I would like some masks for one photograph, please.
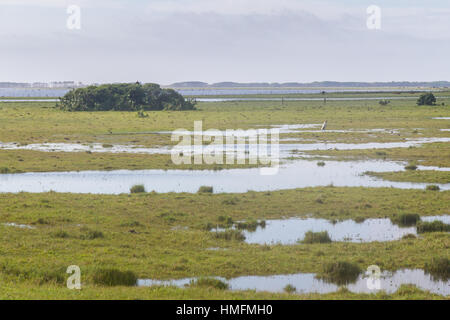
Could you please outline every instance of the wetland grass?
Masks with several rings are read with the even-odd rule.
[[[144,185],[135,185],[130,188],[130,193],[134,193],[132,194],[139,193],[144,193],[146,192],[145,187]]]
[[[304,238],[300,243],[309,244],[314,244],[318,243],[322,244],[327,243],[331,243],[332,241],[327,231],[319,232],[317,232],[309,231],[305,233],[305,237]]]
[[[348,262],[344,261],[333,262],[324,264],[322,271],[317,275],[317,278],[321,279],[327,282],[334,283],[338,285],[345,285],[356,282],[358,278],[362,271],[358,265]]]
[[[93,276],[93,281],[96,285],[109,286],[135,286],[137,282],[137,276],[131,271],[123,271],[116,269],[100,269],[96,270]]]

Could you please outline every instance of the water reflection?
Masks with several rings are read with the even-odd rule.
[[[366,171],[380,172],[389,171],[404,171],[404,163],[384,161],[327,161],[325,167],[319,167],[315,161],[299,160],[298,161],[281,165],[276,175],[261,175],[259,168],[247,169],[237,169],[213,171],[195,170],[138,170],[134,171],[124,170],[106,172],[102,171],[68,172],[32,173],[14,174],[0,174],[0,192],[47,192],[51,191],[77,193],[110,194],[128,193],[132,185],[143,184],[147,191],[154,191],[162,193],[173,192],[181,192],[196,193],[201,186],[212,186],[215,193],[244,193],[250,190],[257,191],[266,191],[324,186],[355,187],[392,187],[406,189],[425,189],[426,183],[391,182],[364,175]],[[440,190],[450,190],[450,184],[439,184]]]
[[[319,293],[323,294],[337,291],[340,287],[336,284],[328,283],[317,278],[315,274],[311,273],[298,273],[300,274],[265,276],[246,276],[234,278],[228,280],[223,278],[217,277],[219,279],[229,284],[231,290],[251,290],[271,292],[283,292],[285,287],[288,285],[295,287],[297,293]],[[351,292],[358,293],[374,293],[382,290],[388,293],[394,293],[402,284],[412,284],[423,290],[442,295],[450,295],[450,281],[436,281],[422,270],[418,269],[413,270],[405,269],[394,273],[384,272],[381,275],[379,289],[369,289],[374,287],[368,285],[368,275],[360,275],[355,283],[346,286]],[[142,287],[153,286],[169,286],[184,287],[190,284],[196,278],[187,278],[185,279],[164,281],[147,279],[138,280],[137,285]]]
[[[287,245],[296,243],[304,238],[306,232],[310,231],[317,232],[327,231],[332,241],[366,242],[383,241],[392,241],[401,239],[404,235],[411,234],[417,235],[416,227],[401,227],[392,223],[390,219],[367,219],[362,222],[356,222],[352,220],[347,220],[334,223],[330,220],[311,218],[304,219],[294,218],[295,219],[271,220],[267,220],[264,228],[259,227],[253,232],[247,231],[243,232],[246,238],[245,242],[253,244],[271,244],[278,243]],[[422,217],[422,221],[441,221],[445,223],[450,223],[450,215],[443,216],[434,216]]]

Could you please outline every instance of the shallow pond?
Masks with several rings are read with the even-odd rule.
[[[246,276],[229,279],[217,278],[229,284],[231,290],[251,290],[271,292],[282,292],[287,285],[295,286],[297,293],[330,293],[338,290],[339,286],[316,278],[316,275],[312,273],[298,273],[300,274],[265,276]],[[380,279],[380,289],[368,289],[374,287],[368,285],[369,275],[361,275],[355,283],[348,284],[346,288],[355,293],[373,293],[382,290],[388,293],[394,293],[402,284],[412,284],[422,289],[441,295],[450,295],[450,281],[436,281],[422,270],[416,269],[417,270],[404,269],[394,273],[386,272],[382,272]],[[146,279],[138,280],[137,285],[142,287],[151,286],[167,286],[186,287],[194,278],[188,278],[179,280],[163,281]]]
[[[85,152],[108,153],[127,153],[150,154],[170,154],[173,150],[169,146],[149,148],[135,145],[111,145],[105,146],[99,143],[89,144],[67,143],[50,143],[32,144],[4,143],[0,142],[0,150],[28,150],[48,152]],[[322,150],[353,150],[376,149],[406,148],[429,143],[442,142],[450,142],[450,138],[445,137],[441,138],[424,138],[407,140],[399,142],[348,143],[285,143],[279,144],[280,155],[285,158],[293,153],[291,152],[297,152]],[[214,145],[208,146],[208,150],[218,152],[232,150],[237,150],[236,145],[228,145]],[[193,153],[195,148],[190,146],[174,146],[173,149],[186,154]],[[247,144],[242,147],[246,150],[253,148],[258,148],[257,144]],[[270,137],[268,137],[267,146],[269,150],[271,146]],[[295,130],[290,128],[284,127],[283,130]],[[198,153],[205,152],[200,148]],[[185,134],[189,134],[188,130]]]
[[[215,193],[244,193],[250,190],[257,191],[265,191],[311,187],[334,185],[334,186],[365,187],[391,187],[407,189],[425,189],[427,183],[391,182],[364,175],[366,171],[382,172],[387,171],[403,171],[404,163],[385,161],[327,161],[325,166],[320,168],[315,161],[299,160],[280,165],[277,173],[273,175],[262,175],[259,168],[247,169],[237,169],[213,171],[199,170],[143,170],[131,171],[127,170],[111,171],[59,172],[11,174],[0,174],[0,192],[50,192],[48,191],[79,193],[110,194],[128,193],[132,185],[143,184],[147,191],[154,191],[162,193],[173,192],[197,192],[200,186],[212,186]],[[450,184],[440,184],[441,190],[450,190]]]
[[[259,227],[254,231],[243,231],[246,238],[245,242],[253,244],[281,244],[285,245],[294,244],[304,239],[305,233],[309,231],[318,232],[327,231],[332,241],[367,242],[382,241],[392,241],[401,239],[404,235],[411,234],[417,235],[416,227],[401,227],[392,223],[390,219],[368,219],[359,223],[352,220],[347,220],[334,223],[329,220],[310,218],[305,219],[293,218],[294,219],[272,220],[267,220],[265,228]],[[434,216],[422,217],[422,221],[434,221],[438,220],[446,223],[450,223],[450,216]]]

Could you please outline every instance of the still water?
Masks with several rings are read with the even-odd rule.
[[[300,273],[298,274],[266,276],[246,276],[229,279],[217,278],[229,284],[231,290],[250,290],[272,292],[282,292],[287,285],[295,286],[297,293],[319,293],[323,294],[337,291],[339,286],[316,278],[316,275],[312,273]],[[444,295],[450,295],[450,281],[445,281],[434,279],[422,270],[418,269],[404,269],[393,273],[389,272],[382,272],[381,276],[379,289],[369,289],[375,287],[368,285],[369,275],[360,275],[356,282],[346,286],[349,290],[355,293],[375,293],[382,290],[388,293],[394,293],[402,284],[412,284],[423,290],[427,290],[433,293]],[[137,285],[142,287],[155,286],[167,286],[184,287],[190,284],[196,278],[187,278],[185,279],[164,281],[147,279],[138,280]]]

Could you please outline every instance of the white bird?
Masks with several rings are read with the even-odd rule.
[[[321,128],[321,131],[325,131],[327,126],[327,119],[323,124]]]

